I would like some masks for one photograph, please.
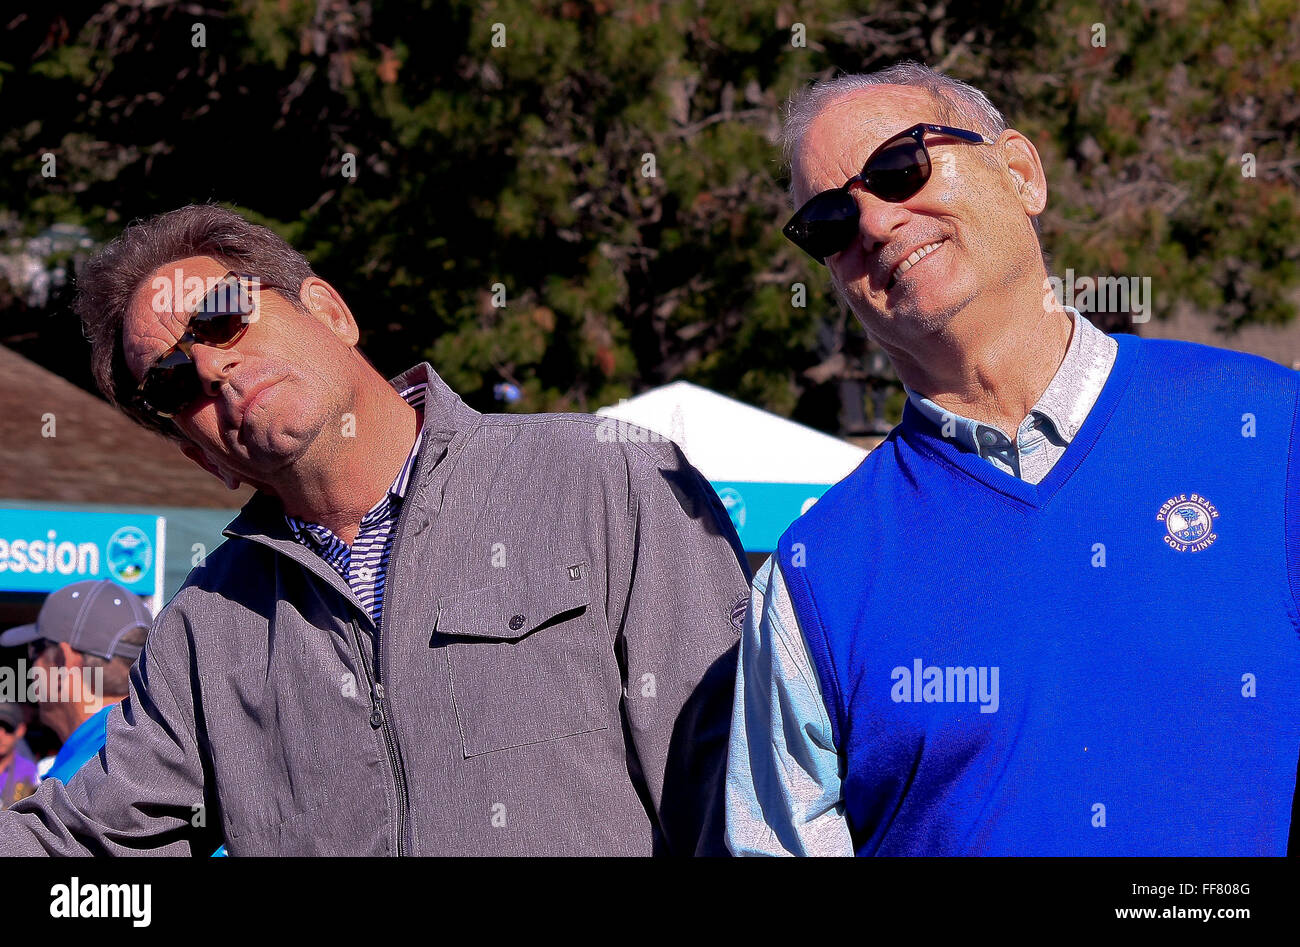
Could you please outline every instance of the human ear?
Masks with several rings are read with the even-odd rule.
[[[337,291],[329,284],[317,277],[309,277],[300,287],[300,300],[310,313],[323,323],[348,346],[355,346],[359,340],[359,329],[349,308]]]
[[[1047,198],[1046,178],[1038,153],[1030,140],[1015,130],[1009,130],[1003,135],[998,148],[1008,176],[1013,184],[1019,200],[1028,216],[1037,216],[1045,209]]]

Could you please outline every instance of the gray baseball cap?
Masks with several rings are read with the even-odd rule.
[[[119,656],[134,660],[140,655],[141,645],[120,642],[121,637],[135,628],[150,629],[153,617],[140,598],[109,579],[75,582],[48,595],[39,612],[36,623],[11,628],[0,635],[0,646],[11,647],[42,639],[66,642],[75,650],[108,659]]]

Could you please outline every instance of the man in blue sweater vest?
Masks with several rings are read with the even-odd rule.
[[[1290,447],[1300,439],[1300,375],[1263,359],[1189,344],[1107,335],[1051,294],[1036,232],[1048,189],[1037,151],[977,90],[914,63],[870,75],[842,77],[796,96],[783,129],[798,212],[784,232],[829,269],[833,284],[892,362],[908,393],[902,422],[861,465],[791,526],[755,581],[740,654],[727,778],[727,839],[734,854],[1284,855],[1287,849],[1300,741],[1300,470]]]

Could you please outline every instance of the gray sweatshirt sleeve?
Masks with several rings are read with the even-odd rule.
[[[733,525],[711,487],[673,444],[652,454],[629,446],[630,572],[617,646],[624,671],[623,718],[649,802],[658,818],[657,850],[666,855],[726,855],[722,795],[738,639],[731,617],[736,606],[747,598],[749,572]]]
[[[160,614],[130,675],[129,696],[109,713],[105,747],[82,767],[66,786],[58,780],[44,780],[35,794],[0,814],[0,855],[209,855],[221,842],[218,815],[204,795],[204,772],[196,739],[183,616],[173,602]]]

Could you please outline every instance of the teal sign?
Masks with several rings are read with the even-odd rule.
[[[740,538],[743,548],[748,552],[770,552],[774,550],[780,537],[789,525],[816,502],[833,485],[829,484],[803,484],[714,481],[712,485],[730,516]]]
[[[153,516],[0,508],[0,591],[49,592],[80,580],[108,578],[141,596],[158,597],[162,592],[164,518]]]

